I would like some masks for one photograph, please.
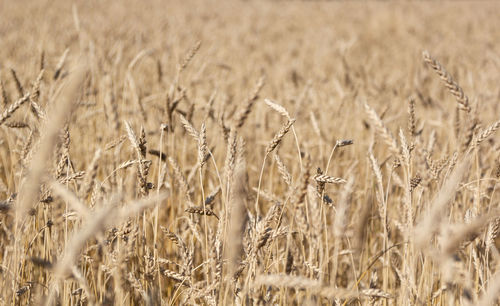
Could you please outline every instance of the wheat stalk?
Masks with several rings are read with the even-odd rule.
[[[23,104],[29,100],[30,96],[29,92],[15,102],[10,105],[0,116],[0,125],[4,123],[7,119],[9,119],[16,110]]]
[[[456,83],[452,77],[440,63],[435,59],[426,51],[424,51],[423,54],[424,61],[436,72],[441,79],[448,90],[455,96],[456,100],[459,104],[462,109],[468,112],[470,112],[471,109],[469,105],[469,99],[464,93],[461,87]]]
[[[267,147],[266,148],[266,155],[268,155],[279,145],[283,138],[288,132],[292,126],[295,122],[295,119],[290,119],[283,125],[279,131],[269,143]]]
[[[365,110],[371,122],[375,127],[376,132],[380,135],[389,148],[390,151],[397,156],[399,155],[399,149],[396,140],[392,134],[389,130],[385,125],[373,108],[371,108],[365,101],[364,106]]]

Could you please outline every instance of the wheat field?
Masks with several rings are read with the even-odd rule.
[[[500,303],[500,240],[496,240],[500,226],[500,86],[500,3],[491,1],[407,2],[249,1],[182,1],[140,0],[107,1],[0,1],[0,305],[494,305]]]

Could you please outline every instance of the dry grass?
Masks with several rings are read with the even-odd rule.
[[[499,130],[500,6],[496,2],[392,3],[247,1],[243,2],[132,0],[118,1],[0,1],[0,305],[174,305],[178,304],[237,305],[492,305],[500,302],[499,206],[500,152]]]

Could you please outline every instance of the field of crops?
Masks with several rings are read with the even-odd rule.
[[[128,0],[120,1],[0,0],[0,305],[493,305],[500,302],[500,190],[500,39],[500,2],[489,1],[461,2],[196,1]]]

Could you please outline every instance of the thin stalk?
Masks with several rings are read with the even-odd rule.
[[[264,157],[264,158],[260,173],[259,178],[257,192],[256,200],[255,205],[256,215],[259,216],[260,214],[260,209],[258,204],[259,202],[260,191],[262,179],[263,174],[265,166],[266,160],[268,155],[267,153]]]

